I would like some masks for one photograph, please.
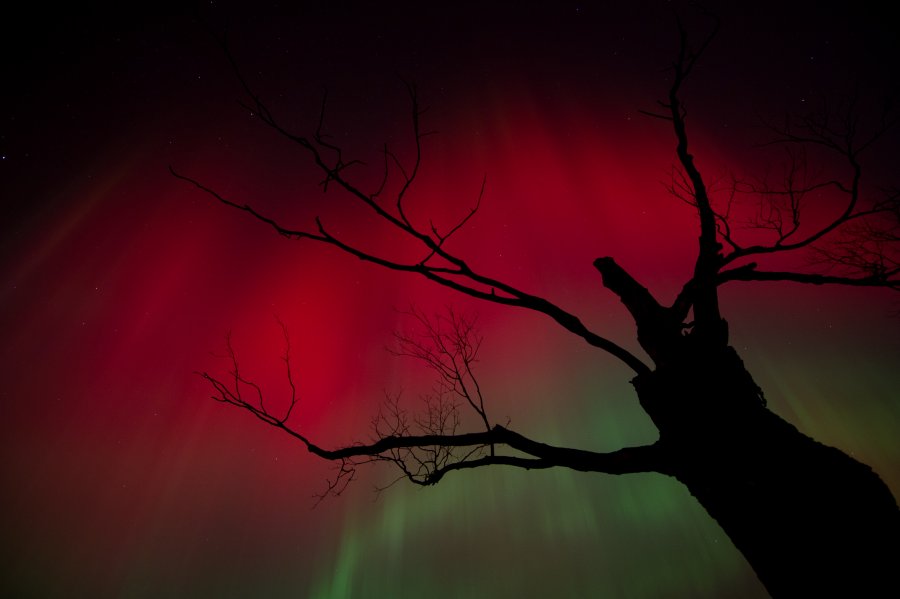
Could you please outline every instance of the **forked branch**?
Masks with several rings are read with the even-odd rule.
[[[692,308],[697,322],[718,316],[717,286],[732,281],[784,281],[813,284],[836,284],[897,289],[900,285],[900,202],[897,190],[873,190],[863,188],[864,159],[877,142],[896,130],[900,114],[887,102],[879,115],[877,110],[864,113],[857,96],[800,117],[788,118],[781,126],[771,126],[776,138],[771,143],[786,147],[787,159],[782,180],[774,183],[765,179],[752,182],[734,180],[721,207],[713,205],[711,192],[689,150],[684,104],[681,99],[683,85],[716,32],[704,38],[696,52],[690,47],[684,27],[679,23],[681,41],[678,57],[672,67],[674,77],[667,101],[659,103],[665,114],[646,113],[672,122],[677,141],[678,168],[674,169],[668,187],[671,194],[695,208],[700,219],[700,246],[693,276],[683,287],[671,309],[675,317],[684,318]],[[745,260],[801,250],[810,252],[810,271],[765,270]],[[807,150],[811,149],[844,163],[845,174],[812,178]],[[735,221],[736,207],[746,197],[756,198],[754,214],[743,228]],[[832,207],[821,201],[815,218],[808,216],[813,194],[838,200],[838,208],[832,215],[822,219]],[[757,239],[745,244],[739,237],[740,228],[754,229]],[[868,127],[862,126],[863,115],[875,114]],[[772,240],[760,244],[760,231]]]
[[[686,123],[687,112],[682,99],[682,87],[717,34],[719,27],[719,18],[708,14],[714,21],[712,29],[702,40],[698,47],[694,48],[689,42],[687,30],[678,18],[679,48],[677,57],[672,65],[673,81],[668,92],[667,101],[659,103],[666,112],[666,120],[671,121],[676,139],[676,153],[681,170],[675,171],[672,187],[676,195],[695,207],[699,219],[700,231],[697,255],[693,276],[689,284],[691,292],[690,299],[682,298],[682,303],[689,303],[694,311],[695,332],[714,342],[723,342],[725,337],[719,309],[718,296],[714,280],[721,265],[721,245],[718,240],[717,216],[710,200],[708,187],[690,149]]]
[[[329,450],[313,442],[288,422],[301,412],[295,409],[299,404],[291,362],[290,343],[286,328],[280,322],[285,338],[284,360],[290,391],[287,408],[279,415],[268,405],[261,386],[241,372],[230,338],[226,337],[227,378],[220,378],[207,372],[198,373],[213,387],[212,399],[245,410],[270,426],[280,429],[302,443],[311,454],[336,463],[335,473],[320,496],[340,494],[355,477],[357,466],[374,462],[388,462],[399,468],[403,477],[419,485],[433,485],[451,471],[495,465],[504,465],[527,469],[543,469],[560,466],[577,470],[622,474],[638,472],[668,472],[665,454],[655,445],[628,448],[606,453],[552,446],[532,440],[501,425],[491,425],[488,420],[481,389],[472,371],[481,337],[475,333],[473,320],[454,315],[449,322],[453,328],[436,328],[434,319],[424,319],[425,338],[415,342],[412,335],[399,335],[401,353],[417,358],[436,371],[445,385],[438,387],[436,394],[424,397],[425,412],[415,416],[400,407],[399,396],[389,396],[373,423],[374,438],[368,443],[356,443]],[[458,432],[462,422],[454,397],[464,399],[485,426],[484,431]]]
[[[779,280],[820,284],[824,283],[897,288],[900,283],[900,193],[896,190],[863,190],[863,153],[898,124],[896,116],[882,115],[872,133],[862,135],[856,101],[848,101],[841,105],[838,115],[828,113],[827,108],[799,119],[788,119],[784,125],[775,129],[777,136],[774,142],[788,147],[789,164],[781,186],[773,186],[765,182],[745,185],[741,192],[759,197],[760,209],[755,220],[750,223],[751,228],[771,231],[775,237],[772,243],[741,246],[728,239],[733,249],[723,260],[723,266],[751,256],[762,256],[805,249],[810,252],[810,264],[819,268],[821,272],[763,272],[751,263],[721,272],[720,283],[732,280]],[[816,147],[844,162],[847,174],[842,178],[809,180],[806,159],[806,147]],[[840,202],[838,212],[815,228],[802,227],[803,217],[810,204],[805,197],[813,192],[826,193]]]
[[[293,239],[306,239],[330,245],[361,260],[393,270],[414,273],[438,284],[485,301],[524,308],[545,314],[564,328],[619,359],[639,375],[650,369],[638,358],[616,343],[589,330],[578,317],[541,297],[530,294],[498,279],[478,272],[463,259],[447,248],[447,241],[473,218],[481,204],[485,189],[484,179],[474,203],[458,221],[443,230],[429,220],[428,226],[418,225],[409,215],[407,204],[409,192],[420,169],[422,151],[421,140],[428,134],[421,131],[420,120],[422,114],[415,86],[406,86],[410,99],[415,157],[411,165],[406,165],[388,148],[384,149],[385,158],[383,180],[375,191],[368,193],[346,176],[347,167],[362,162],[346,158],[340,146],[331,142],[322,130],[322,115],[314,135],[310,137],[296,134],[286,129],[246,81],[227,48],[222,44],[243,89],[249,100],[243,104],[266,125],[307,152],[323,177],[323,189],[334,184],[358,205],[368,208],[378,219],[390,225],[397,235],[420,245],[423,253],[418,259],[402,260],[386,257],[363,249],[353,241],[341,239],[330,232],[321,219],[316,218],[313,226],[302,228],[288,227],[272,217],[259,211],[250,204],[229,199],[196,179],[179,173],[170,167],[172,175],[191,184],[223,204],[242,211],[273,228],[278,234]],[[392,202],[383,200],[388,180],[394,172],[398,172],[402,183]]]

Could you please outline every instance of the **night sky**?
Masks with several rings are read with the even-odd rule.
[[[655,431],[637,404],[628,368],[537,314],[477,302],[402,274],[385,272],[321,245],[286,240],[169,175],[169,166],[299,228],[319,215],[332,231],[382,254],[402,257],[408,247],[338,192],[324,195],[306,156],[239,105],[243,91],[209,32],[224,33],[247,80],[286,125],[307,135],[315,128],[324,91],[329,95],[324,129],[356,159],[351,176],[365,188],[378,182],[383,143],[411,160],[411,125],[404,81],[415,81],[426,111],[422,175],[408,198],[412,219],[447,227],[467,212],[487,179],[481,210],[451,241],[453,250],[485,272],[575,312],[593,329],[639,354],[629,316],[590,266],[597,256],[611,255],[667,303],[690,274],[697,233],[693,210],[665,192],[675,155],[668,123],[639,114],[667,92],[677,40],[671,3],[544,2],[504,7],[462,3],[362,9],[350,3],[289,11],[271,5],[210,2],[176,16],[125,14],[95,8],[68,15],[28,14],[3,19],[0,112],[0,485],[0,595],[14,597],[764,597],[748,565],[683,487],[659,475],[608,476],[564,471],[479,470],[451,473],[433,489],[399,483],[377,496],[372,489],[394,478],[389,468],[366,468],[342,496],[313,505],[333,467],[246,413],[214,402],[196,371],[225,372],[221,355],[229,331],[242,365],[278,401],[286,395],[279,317],[290,330],[301,400],[292,423],[327,448],[370,438],[369,424],[385,395],[400,392],[410,408],[432,383],[423,366],[388,353],[393,331],[411,326],[398,309],[455,310],[477,316],[485,338],[478,372],[494,419],[540,441],[602,451],[654,441]],[[752,2],[742,9],[712,3],[723,27],[684,91],[694,154],[703,173],[723,190],[729,178],[777,173],[785,156],[762,123],[854,90],[873,107],[897,91],[900,60],[893,20],[871,7]],[[776,412],[804,431],[868,463],[900,495],[900,324],[896,294],[880,291],[732,282],[721,294],[733,341]],[[865,190],[897,182],[898,138],[893,134],[867,156]],[[688,5],[679,8],[698,39],[710,22]],[[815,208],[827,212],[834,199],[822,193]],[[804,265],[804,256],[769,265]]]

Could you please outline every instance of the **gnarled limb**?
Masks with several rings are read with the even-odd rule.
[[[395,230],[398,235],[418,243],[424,251],[420,258],[404,261],[388,258],[362,249],[351,241],[340,239],[329,231],[320,219],[316,217],[314,226],[305,228],[288,227],[269,215],[263,214],[250,204],[229,199],[194,178],[179,173],[170,167],[172,175],[191,184],[223,204],[242,211],[273,228],[280,235],[293,239],[306,239],[330,245],[361,260],[393,270],[414,273],[441,285],[482,300],[529,309],[546,314],[564,328],[617,358],[637,373],[650,371],[648,367],[638,358],[616,343],[589,330],[579,318],[549,301],[521,290],[494,277],[479,273],[464,260],[447,249],[446,242],[476,215],[486,188],[483,181],[474,205],[459,220],[442,230],[430,220],[427,228],[413,222],[406,211],[404,201],[419,172],[421,161],[421,140],[428,134],[421,131],[420,122],[421,110],[415,87],[408,84],[407,89],[410,97],[415,149],[415,158],[411,166],[405,166],[389,149],[385,148],[384,174],[379,188],[368,194],[345,175],[347,167],[362,162],[345,158],[342,148],[331,142],[322,130],[323,116],[312,137],[298,135],[286,129],[276,118],[259,96],[254,93],[225,46],[225,51],[249,100],[245,107],[259,117],[261,121],[282,136],[303,148],[323,175],[322,187],[327,191],[328,185],[336,185],[359,205],[366,207]],[[402,183],[392,203],[385,201],[383,195],[388,180],[394,171],[399,172]]]
[[[638,341],[643,349],[648,353],[658,366],[671,349],[672,342],[679,337],[684,327],[683,322],[687,315],[686,310],[682,313],[675,307],[668,308],[661,305],[646,288],[637,281],[611,257],[604,257],[594,260],[594,266],[600,273],[605,287],[617,295],[631,314],[637,326]]]
[[[489,423],[480,386],[472,371],[481,337],[474,331],[474,322],[453,313],[442,321],[425,318],[421,313],[412,311],[424,330],[421,339],[412,334],[398,334],[399,349],[395,353],[419,359],[438,373],[440,383],[434,395],[424,397],[425,412],[416,416],[399,407],[399,396],[389,396],[373,423],[374,440],[328,449],[314,442],[289,424],[289,417],[298,414],[299,399],[292,370],[289,338],[286,327],[280,322],[285,340],[284,360],[290,389],[287,408],[281,416],[268,407],[262,387],[242,373],[230,337],[226,337],[227,378],[223,379],[206,372],[199,373],[213,388],[212,399],[245,410],[267,424],[283,431],[302,443],[311,454],[336,463],[336,472],[320,497],[340,494],[354,478],[359,465],[377,462],[390,462],[402,472],[402,477],[420,485],[433,485],[451,471],[495,465],[503,465],[529,469],[565,467],[577,470],[621,474],[637,472],[668,472],[667,457],[656,445],[628,448],[606,453],[554,446],[535,441],[506,427]],[[484,431],[460,433],[461,419],[455,397],[465,401],[484,424]],[[515,451],[518,455],[505,454],[500,451]]]

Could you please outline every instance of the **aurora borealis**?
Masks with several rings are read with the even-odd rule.
[[[168,165],[295,224],[319,215],[333,230],[385,253],[409,249],[337,193],[323,194],[303,156],[238,106],[241,90],[196,16],[136,16],[98,12],[74,16],[7,20],[3,62],[10,84],[3,100],[0,268],[0,447],[2,451],[2,595],[14,597],[764,597],[753,573],[715,524],[677,483],[655,475],[616,477],[564,471],[524,472],[499,468],[453,473],[433,489],[399,484],[376,496],[371,489],[392,479],[388,469],[366,468],[344,494],[311,508],[331,468],[247,414],[215,403],[196,371],[222,369],[223,336],[230,331],[243,368],[276,397],[286,392],[276,314],[290,328],[301,399],[293,424],[325,447],[365,439],[384,394],[402,391],[409,407],[430,386],[423,367],[385,352],[393,330],[409,325],[396,310],[412,304],[429,313],[449,305],[478,316],[485,341],[478,368],[492,415],[540,441],[599,450],[652,441],[655,430],[637,405],[626,368],[540,316],[477,302],[398,273],[383,272],[325,247],[288,241],[170,177]],[[293,128],[315,127],[323,89],[328,89],[327,131],[369,165],[356,167],[360,181],[377,181],[383,141],[408,158],[409,120],[401,77],[414,80],[428,109],[422,174],[409,199],[413,218],[446,226],[470,209],[484,176],[487,191],[478,216],[452,239],[453,248],[481,270],[558,303],[622,345],[639,352],[626,311],[602,286],[590,262],[611,254],[664,300],[670,300],[690,271],[696,233],[691,209],[665,193],[675,145],[666,124],[640,114],[667,90],[666,66],[677,43],[667,3],[641,2],[629,8],[564,2],[485,7],[362,9],[352,4],[285,11],[218,2],[198,13],[211,27],[227,30],[233,53],[259,91]],[[883,291],[734,282],[721,293],[733,340],[776,411],[804,431],[869,463],[900,495],[900,333],[894,297]],[[720,7],[724,29],[686,91],[695,155],[704,172],[719,180],[773,169],[780,156],[756,145],[765,137],[756,115],[781,115],[856,81],[870,97],[896,90],[897,46],[885,15],[800,5],[771,18],[777,4],[754,3],[753,8]],[[873,185],[896,164],[896,139],[887,139],[872,163]]]

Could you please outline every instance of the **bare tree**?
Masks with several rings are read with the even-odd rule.
[[[297,229],[173,170],[173,174],[226,205],[242,211],[286,237],[323,243],[373,265],[418,276],[475,299],[535,311],[630,367],[639,403],[660,431],[654,444],[604,453],[543,444],[492,420],[474,371],[480,340],[472,321],[452,312],[435,320],[413,310],[410,315],[421,326],[420,334],[397,334],[395,353],[420,360],[434,371],[438,384],[420,416],[408,413],[390,396],[374,424],[374,440],[327,450],[288,424],[297,404],[288,337],[284,358],[291,394],[287,410],[280,416],[267,409],[262,389],[242,374],[229,343],[231,366],[228,379],[202,373],[214,390],[212,398],[241,408],[298,440],[312,453],[339,466],[325,493],[341,493],[362,462],[387,461],[398,467],[404,478],[421,485],[435,484],[451,471],[499,465],[528,469],[560,467],[612,474],[651,472],[673,477],[683,483],[736,544],[771,594],[778,596],[873,596],[898,592],[894,571],[900,560],[900,512],[890,490],[869,467],[807,436],[768,409],[762,392],[729,342],[728,326],[720,311],[719,288],[733,282],[774,281],[900,289],[900,193],[895,189],[863,193],[864,161],[879,139],[896,125],[897,115],[886,109],[872,129],[864,132],[854,100],[774,127],[774,143],[788,147],[788,161],[781,180],[734,181],[727,193],[714,194],[691,153],[683,88],[716,31],[694,46],[679,22],[680,43],[667,96],[650,115],[668,123],[674,134],[677,159],[669,191],[692,207],[698,218],[698,242],[693,271],[672,305],[664,305],[610,256],[594,260],[604,286],[621,300],[637,325],[637,339],[651,363],[590,329],[577,317],[549,300],[487,274],[448,248],[447,241],[477,213],[485,187],[462,218],[447,228],[417,223],[406,210],[407,193],[417,180],[422,154],[421,109],[415,87],[409,86],[415,159],[405,164],[386,146],[381,184],[367,192],[348,175],[348,167],[356,163],[323,132],[324,115],[310,137],[286,129],[236,69],[250,108],[273,131],[303,148],[322,175],[325,189],[339,188],[347,198],[387,223],[398,237],[413,241],[420,250],[403,260],[372,253],[332,232],[322,220]],[[844,165],[845,172],[816,180],[807,167],[807,150],[822,150]],[[809,251],[809,267],[797,270],[769,270],[759,265],[767,256]],[[810,193],[826,189],[843,198],[842,205],[832,216],[807,201]],[[748,223],[735,218],[736,206],[756,206]],[[474,416],[471,431],[462,425],[461,407]],[[399,177],[398,192],[387,198],[389,178]],[[749,227],[753,242],[744,242]]]

